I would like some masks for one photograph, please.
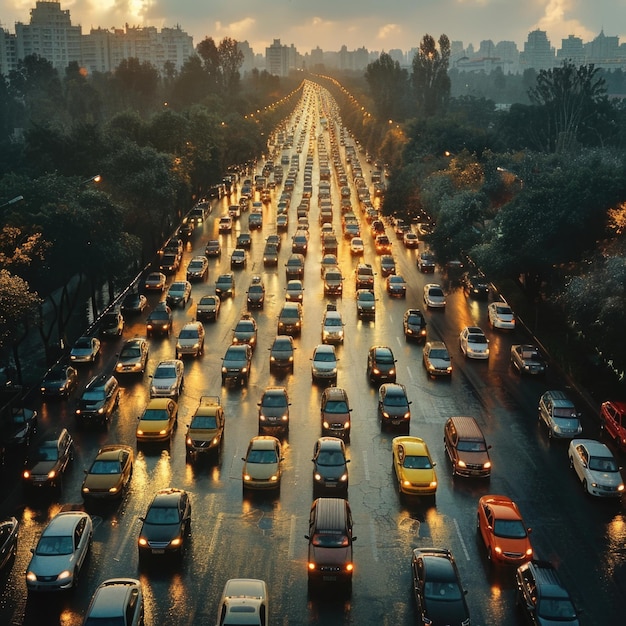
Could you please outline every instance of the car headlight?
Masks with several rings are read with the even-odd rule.
[[[56,472],[55,470],[51,470],[48,474],[48,478],[52,479],[53,478],[56,476]]]
[[[26,575],[26,579],[32,582],[36,582],[37,581],[37,577],[35,573],[31,571],[28,571]]]
[[[69,570],[65,570],[58,574],[57,579],[57,580],[61,580],[68,579],[72,578],[72,572]]]
[[[259,415],[259,420],[264,421],[266,420],[266,416],[262,414]]]
[[[182,541],[181,537],[175,537],[170,543],[170,545],[175,547],[181,545]]]
[[[276,482],[278,480],[278,476],[279,475],[275,474],[271,476],[270,479],[271,482]]]
[[[287,421],[288,419],[288,415],[286,414],[281,417],[282,422],[283,421]]]
[[[137,429],[136,431],[136,435],[140,436],[144,434],[144,431],[140,429]]]
[[[459,460],[458,462],[458,466],[461,467],[466,467],[466,463],[462,460]]]
[[[406,412],[403,417],[405,419],[409,419],[410,417],[410,412]]]
[[[167,429],[163,429],[159,431],[159,433],[160,435],[164,435],[168,433]]]
[[[390,416],[391,415],[387,412],[385,411],[384,410],[382,414],[384,418],[389,418]]]
[[[110,489],[109,487],[109,492],[112,493],[117,493],[118,489],[118,487],[111,487]]]
[[[228,371],[226,367],[223,366],[222,369],[222,373],[224,374],[228,372],[226,371]]]
[[[275,362],[276,359],[274,355],[273,357],[271,354],[270,359],[270,361],[273,362]]]
[[[328,421],[323,421],[323,428],[328,429],[329,427],[330,426]]]
[[[323,480],[322,476],[318,473],[316,472],[314,475],[314,479],[317,481],[321,481]]]
[[[348,480],[348,475],[349,474],[345,473],[340,477],[339,481],[344,482]]]
[[[430,484],[430,488],[436,488],[437,486],[437,481],[431,481]]]
[[[389,371],[389,375],[395,375],[395,369],[393,368],[392,367]]]
[[[139,537],[138,542],[139,545],[142,546],[146,546],[148,545],[148,541],[143,537]]]
[[[484,469],[490,469],[491,467],[491,463],[492,462],[488,461],[484,463],[483,466]]]

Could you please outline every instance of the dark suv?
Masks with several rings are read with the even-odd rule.
[[[107,374],[94,377],[88,382],[80,399],[75,412],[77,424],[83,426],[94,424],[105,427],[110,419],[112,413],[117,407],[119,403],[120,390],[118,382],[116,378]]]
[[[153,335],[169,335],[172,329],[172,316],[171,309],[164,303],[160,303],[149,315],[146,321],[146,328],[147,336],[149,337]]]
[[[24,487],[31,488],[53,487],[61,488],[64,473],[69,463],[73,458],[73,440],[66,428],[62,429],[58,436],[41,442],[29,457],[22,475]]]
[[[251,346],[247,344],[233,345],[229,346],[222,360],[222,386],[230,381],[237,382],[243,385],[247,385],[249,380],[251,364],[252,350]]]

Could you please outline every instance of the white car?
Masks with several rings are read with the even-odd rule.
[[[327,344],[341,344],[344,340],[344,324],[342,318],[341,313],[335,310],[327,310],[324,314],[322,325],[322,343]]]
[[[351,254],[355,256],[359,256],[364,254],[364,243],[362,238],[358,237],[353,237],[350,242],[350,250]]]
[[[201,322],[195,321],[184,325],[179,334],[176,347],[176,358],[179,359],[185,355],[189,355],[195,357],[202,355],[204,351],[205,331]]]
[[[269,622],[268,594],[265,581],[256,579],[231,579],[226,582],[222,595],[218,612],[217,626],[225,626],[245,623],[251,626],[267,626]]]
[[[29,592],[35,591],[59,591],[73,588],[77,582],[81,569],[92,544],[93,529],[91,517],[87,513],[79,511],[65,511],[57,514],[48,524],[44,530],[35,548],[26,572],[26,585]]]
[[[87,362],[94,363],[97,359],[100,353],[101,343],[99,339],[95,337],[90,337],[84,336],[77,339],[70,352],[70,360],[74,363],[83,363]]]
[[[445,308],[446,304],[446,298],[441,285],[434,283],[430,283],[424,286],[423,295],[424,302],[428,308]]]
[[[514,314],[510,306],[503,302],[493,302],[488,305],[488,314],[490,325],[494,328],[506,330],[514,330],[516,322]]]
[[[489,359],[489,341],[480,327],[470,327],[465,327],[461,332],[459,337],[460,349],[467,358],[478,359]]]
[[[285,297],[287,301],[298,302],[302,303],[303,299],[303,294],[304,288],[302,280],[298,279],[292,279],[287,282]]]
[[[337,381],[337,360],[334,345],[321,344],[316,347],[313,354],[311,368],[312,382],[323,381],[328,382],[335,385]]]
[[[160,362],[157,367],[152,377],[152,382],[150,390],[150,398],[178,398],[183,389],[184,383],[184,366],[182,361],[178,359],[172,359]]]
[[[618,463],[606,445],[595,440],[581,439],[574,439],[569,443],[568,454],[570,466],[575,472],[582,483],[584,490],[594,496],[620,498],[625,489]]]
[[[129,578],[115,578],[106,580],[99,585],[93,596],[83,623],[86,626],[96,626],[100,624],[119,624],[125,626],[139,626],[144,623],[144,603],[140,580]]]

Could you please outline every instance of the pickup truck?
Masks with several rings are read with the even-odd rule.
[[[519,344],[511,347],[510,359],[512,365],[520,374],[539,375],[544,375],[547,369],[547,364],[539,348],[534,345]]]

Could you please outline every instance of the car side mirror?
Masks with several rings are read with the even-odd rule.
[[[34,548],[30,548],[30,552],[33,554],[35,553],[35,549]]]
[[[408,403],[409,405],[412,404],[412,401],[409,401]]]
[[[492,448],[492,445],[488,445],[487,448],[488,450]]]
[[[346,459],[346,461],[344,462],[348,463],[352,460],[350,459]]]
[[[246,461],[245,457],[241,457],[241,460],[245,462]]]
[[[308,535],[304,535],[304,538],[308,540],[310,540],[310,536]]]
[[[353,537],[352,538],[352,542],[355,542],[357,539],[357,537],[355,536]]]
[[[530,534],[532,533],[532,528],[528,527],[530,528],[527,528],[527,533]]]
[[[144,522],[145,522],[145,517],[141,516],[143,517],[138,517],[139,521]]]

